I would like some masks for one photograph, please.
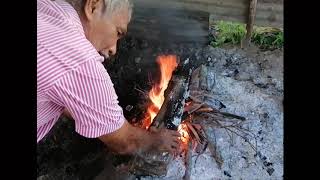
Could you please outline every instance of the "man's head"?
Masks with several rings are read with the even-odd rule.
[[[132,9],[132,5],[130,0],[67,0],[77,11],[80,17],[82,25],[84,29],[85,34],[87,38],[100,53],[107,57],[116,53],[117,45],[117,40],[124,36],[127,31],[127,26],[131,18]]]

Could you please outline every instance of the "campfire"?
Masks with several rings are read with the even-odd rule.
[[[188,59],[179,63],[178,57],[174,55],[162,55],[157,57],[157,62],[159,66],[161,75],[159,82],[154,84],[148,95],[150,102],[146,107],[147,111],[141,123],[141,128],[149,129],[152,125],[156,128],[165,128],[177,130],[181,135],[180,139],[182,143],[180,147],[179,155],[184,154],[186,169],[184,179],[189,179],[191,172],[191,154],[193,150],[199,155],[205,151],[207,146],[221,169],[223,160],[218,151],[214,142],[208,140],[206,132],[207,130],[206,123],[214,124],[215,127],[223,128],[227,131],[238,135],[246,139],[250,132],[243,128],[242,125],[246,118],[221,111],[219,110],[225,106],[220,102],[221,107],[213,106],[205,102],[205,98],[212,96],[204,91],[199,91],[199,87],[204,83],[200,76],[205,72],[203,65],[194,71]],[[159,154],[155,152],[149,152],[135,156],[131,164],[131,172],[137,175],[151,175],[162,176],[166,174],[168,164],[174,157],[167,153]]]
[[[149,93],[149,97],[152,103],[148,106],[147,110],[147,114],[144,120],[143,119],[143,123],[142,127],[148,129],[152,123],[154,119],[160,110],[165,98],[164,96],[164,92],[167,88],[173,72],[177,67],[178,66],[177,57],[174,55],[162,55],[157,58],[157,62],[160,68],[160,73],[161,75],[160,82],[155,84],[152,88]],[[181,137],[180,138],[184,145],[187,145],[189,138],[188,127],[185,123],[181,123],[178,127],[178,131],[181,135]]]

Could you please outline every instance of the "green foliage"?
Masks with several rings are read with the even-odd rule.
[[[211,43],[212,46],[214,47],[218,47],[225,43],[238,44],[240,43],[242,38],[245,36],[246,32],[245,26],[244,24],[229,22],[222,21],[218,21],[215,27],[216,30],[218,34],[217,35]]]
[[[229,22],[223,21],[218,21],[214,27],[216,31],[216,34],[212,35],[209,37],[210,43],[213,47],[220,47],[224,44],[231,44],[235,45],[240,44],[241,40],[245,37],[246,31],[245,25],[240,23]],[[263,49],[270,49],[283,48],[284,38],[283,32],[279,29],[270,27],[254,27],[254,28],[251,41]]]
[[[283,32],[278,29],[274,28],[257,27],[254,31],[252,37],[252,42],[253,42],[259,46],[264,49],[273,49],[282,48],[284,43],[284,37]]]

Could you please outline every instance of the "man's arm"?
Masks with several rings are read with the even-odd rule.
[[[109,134],[104,135],[98,138],[102,141],[111,149],[121,154],[134,154],[140,151],[146,151],[151,149],[155,149],[161,151],[168,151],[172,153],[178,148],[179,142],[178,137],[181,135],[177,131],[167,130],[168,129],[163,129],[159,131],[148,131],[144,129],[132,126],[126,120],[121,128]]]
[[[133,126],[126,121],[125,121],[122,127],[114,132],[98,137],[102,142],[112,150],[118,153],[123,154],[134,154],[140,151],[145,151],[151,149],[157,149],[160,151],[168,151],[172,153],[178,148],[179,142],[178,137],[181,135],[176,131],[172,131],[165,129],[157,131],[150,129],[152,131],[147,131],[144,129]],[[73,119],[70,113],[65,109],[63,115],[70,119]]]

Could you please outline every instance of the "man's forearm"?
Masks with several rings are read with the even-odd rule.
[[[108,146],[115,151],[122,154],[131,154],[135,153],[139,151],[144,151],[153,146],[154,136],[152,133],[144,129],[136,127],[133,126],[126,121],[125,121],[123,126],[118,130],[117,131],[100,137],[99,139],[105,143]],[[65,109],[63,112],[63,115],[70,119],[73,119],[70,113]]]
[[[171,135],[168,132],[156,133],[153,130],[152,132],[138,127],[136,127],[130,124],[125,120],[125,121],[122,127],[116,131],[98,138],[112,150],[118,153],[123,154],[134,154],[140,151],[146,151],[152,149],[156,149],[160,150],[169,149],[175,145],[171,144],[177,144],[170,141],[170,136],[175,136],[179,136],[179,134],[175,134],[171,132]],[[63,115],[70,119],[73,119],[70,113],[65,109]]]
[[[152,148],[156,143],[155,141],[158,139],[154,133],[151,133],[151,132],[141,128],[130,125],[131,126],[130,129],[132,129],[128,132],[130,132],[128,139],[127,145],[128,145],[127,149],[127,153],[136,153],[140,151],[146,151]]]

